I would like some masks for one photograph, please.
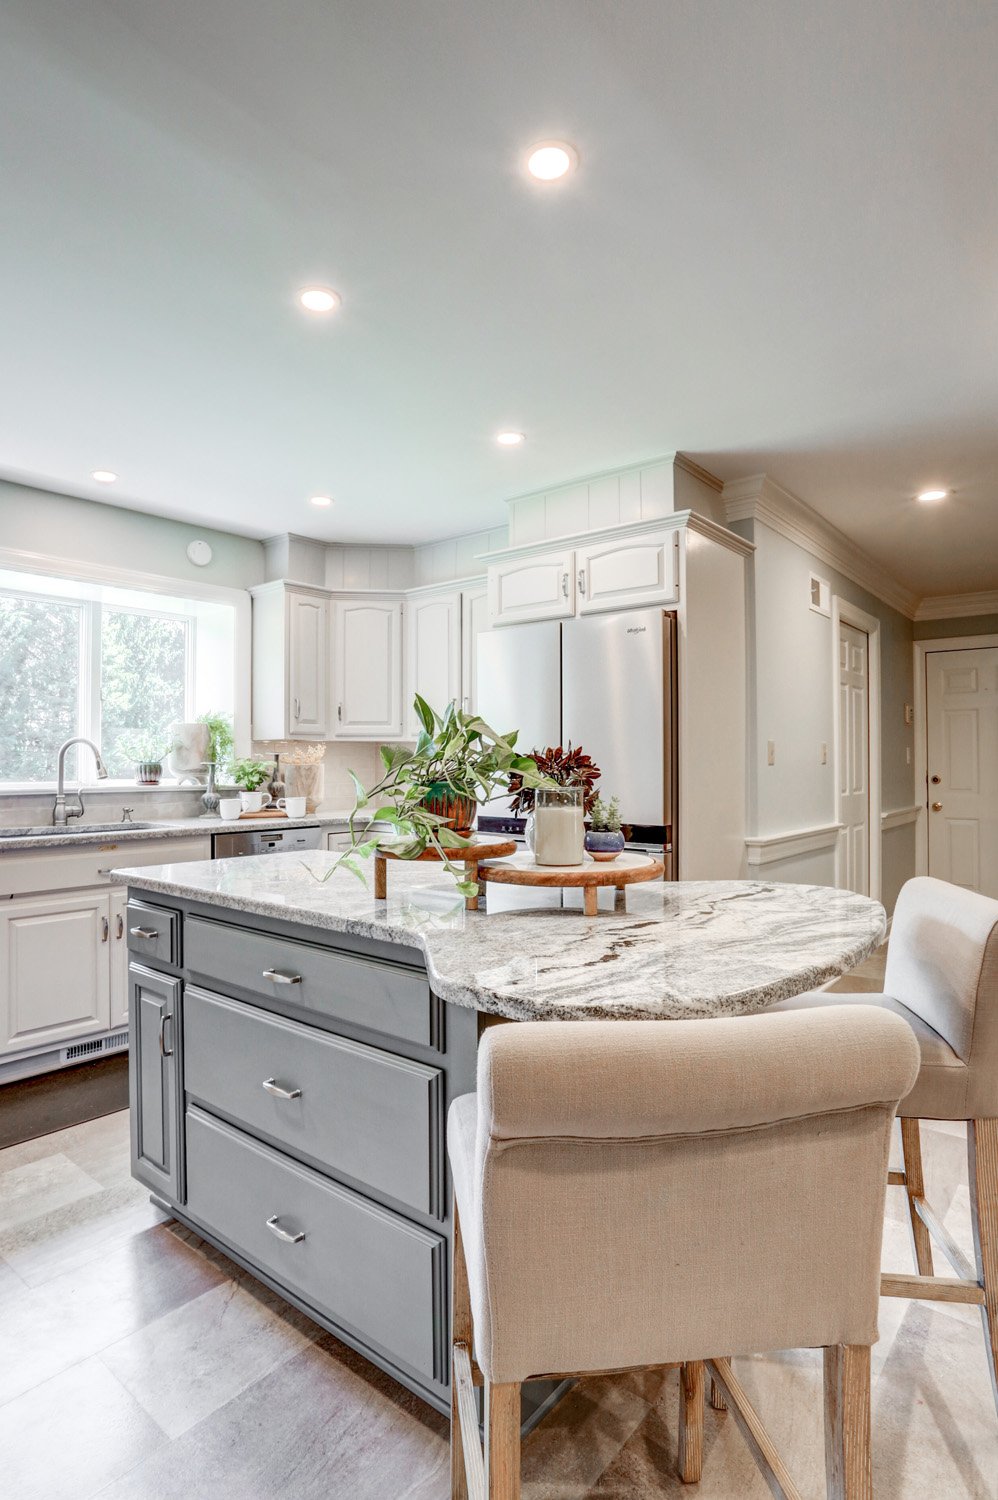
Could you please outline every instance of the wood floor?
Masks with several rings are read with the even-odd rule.
[[[28,1500],[390,1500],[448,1500],[446,1422],[155,1208],[128,1175],[127,1115],[117,1114],[0,1151],[0,1483],[4,1495]],[[998,1431],[976,1309],[888,1300],[881,1303],[881,1338],[873,1353],[874,1475],[877,1500],[998,1500]],[[676,1480],[677,1391],[675,1374],[593,1380],[579,1385],[524,1443],[525,1500],[640,1500],[653,1496],[699,1495],[704,1500],[764,1500],[768,1493],[729,1417],[708,1411],[704,1479],[694,1490]],[[823,1496],[821,1355],[809,1352],[736,1361],[736,1368],[808,1496]],[[965,1140],[959,1127],[922,1128],[930,1194],[964,1251],[970,1252]],[[884,1263],[908,1269],[910,1256],[903,1193],[890,1191]],[[842,988],[876,987],[876,963]]]

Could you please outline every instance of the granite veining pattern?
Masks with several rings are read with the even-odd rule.
[[[374,899],[372,872],[365,885],[343,868],[322,880],[335,864],[335,855],[314,851],[303,854],[115,870],[115,882],[303,926],[406,945],[422,951],[433,988],[447,1001],[516,1019],[672,1019],[748,1013],[820,985],[863,961],[885,937],[885,912],[877,901],[831,888],[751,881],[656,883],[628,888],[627,910],[586,917],[576,908],[467,913],[446,873],[396,864],[386,900]]]
[[[152,823],[147,828],[127,823],[116,824],[111,831],[105,826],[98,832],[84,825],[73,827],[71,832],[63,834],[53,832],[0,839],[0,856],[50,848],[74,848],[95,843],[106,844],[168,839],[220,833],[290,829],[320,826],[328,829],[348,827],[346,815],[316,813],[297,820],[284,817],[261,819],[223,819],[219,817],[179,818]]]

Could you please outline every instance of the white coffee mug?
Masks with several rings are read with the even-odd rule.
[[[224,820],[234,820],[238,818],[242,809],[242,805],[239,796],[235,797],[221,798],[219,804],[219,815]]]
[[[265,794],[261,791],[240,791],[240,801],[243,812],[252,813],[259,812],[264,806]]]
[[[306,817],[306,798],[302,796],[291,797],[279,799],[277,806],[285,811],[290,819],[300,819]]]

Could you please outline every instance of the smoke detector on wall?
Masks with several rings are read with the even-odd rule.
[[[211,562],[213,555],[211,546],[205,540],[199,539],[191,542],[187,547],[186,552],[190,561],[197,566],[206,566]]]

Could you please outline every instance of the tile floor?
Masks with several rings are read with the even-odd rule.
[[[129,1175],[126,1114],[117,1114],[0,1152],[0,1467],[3,1494],[25,1500],[334,1500],[448,1500],[447,1430],[445,1421],[179,1225],[160,1214]],[[883,1301],[880,1340],[874,1352],[874,1470],[877,1500],[998,1500],[998,1429],[976,1309]],[[694,1493],[708,1500],[764,1500],[768,1493],[729,1417],[708,1412],[705,1477],[695,1492],[676,1480],[676,1375],[606,1378],[580,1383],[524,1444],[524,1500],[629,1500]],[[738,1360],[739,1371],[809,1498],[824,1496],[819,1353]],[[952,1233],[970,1254],[964,1132],[940,1125],[924,1131],[928,1189]],[[889,1191],[884,1263],[907,1269],[910,1256],[902,1192]],[[876,988],[880,970],[875,960],[840,986]]]

